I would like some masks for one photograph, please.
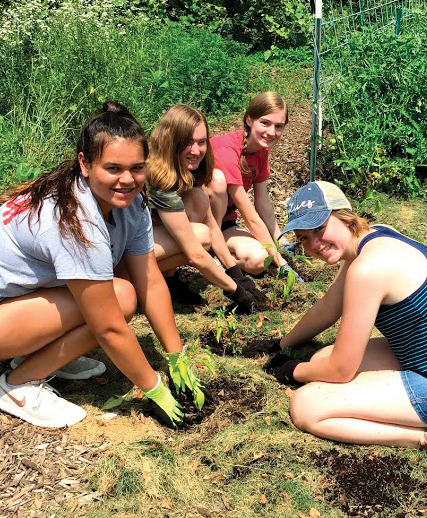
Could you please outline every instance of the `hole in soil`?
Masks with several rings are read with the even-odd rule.
[[[400,510],[392,516],[399,518],[405,517],[411,504],[411,497],[424,494],[427,489],[427,483],[410,477],[413,469],[408,460],[394,455],[384,456],[369,454],[359,458],[353,453],[341,454],[335,449],[330,450],[332,451],[319,454],[315,453],[311,454],[316,466],[325,469],[327,473],[323,483],[324,496],[326,500],[338,506],[350,516],[388,516],[391,511]],[[405,511],[401,506],[405,501]]]
[[[244,422],[253,413],[261,410],[265,402],[266,393],[264,388],[258,387],[255,390],[241,382],[218,378],[209,383],[206,387],[210,394],[211,400],[205,403],[202,410],[198,410],[194,405],[191,394],[187,394],[179,399],[184,409],[185,417],[184,424],[180,426],[180,430],[187,430],[192,427],[201,423],[215,411],[219,412],[221,419],[225,418],[235,424]],[[172,393],[175,387],[171,387]],[[149,415],[147,411],[143,413]]]

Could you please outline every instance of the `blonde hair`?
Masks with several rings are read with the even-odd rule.
[[[359,236],[361,232],[365,230],[369,230],[369,224],[367,219],[357,215],[352,210],[348,209],[338,209],[332,211],[332,214],[340,220],[344,222],[348,225],[349,229],[355,236]]]
[[[268,114],[283,110],[285,113],[285,124],[288,124],[288,109],[286,101],[279,93],[271,91],[266,91],[255,96],[250,102],[244,115],[243,119],[244,129],[242,154],[240,160],[240,167],[243,173],[250,173],[251,171],[247,163],[245,156],[247,152],[247,142],[249,138],[251,129],[247,122],[247,118],[249,117],[254,120],[262,117]]]
[[[183,104],[178,104],[170,108],[160,119],[150,138],[150,154],[147,164],[147,180],[152,187],[158,190],[167,191],[174,190],[181,194],[192,189],[194,184],[198,186],[207,185],[212,181],[214,164],[214,158],[209,139],[209,130],[206,118],[203,113],[191,106]],[[200,122],[206,126],[207,138],[207,151],[197,170],[192,172],[182,163],[180,156],[183,150],[191,143],[195,129]]]

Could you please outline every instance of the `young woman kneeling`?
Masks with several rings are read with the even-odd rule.
[[[260,274],[264,269],[264,263],[269,254],[273,256],[273,260],[276,266],[288,265],[276,248],[274,240],[280,238],[280,231],[269,195],[266,182],[270,175],[269,152],[277,144],[288,121],[288,110],[286,102],[281,95],[275,92],[262,92],[252,99],[243,117],[243,129],[213,137],[211,141],[215,160],[215,173],[208,190],[213,213],[222,230],[227,246],[239,266],[249,274]],[[239,226],[237,222],[237,210],[242,217],[246,228]],[[247,193],[253,187],[254,204]],[[281,245],[286,245],[287,241],[282,239]]]
[[[249,313],[255,311],[259,302],[265,303],[269,300],[257,289],[253,281],[242,273],[229,251],[222,234],[212,214],[208,197],[205,190],[212,180],[213,172],[213,157],[209,139],[209,131],[205,116],[196,108],[183,104],[172,107],[161,117],[151,136],[150,143],[150,157],[148,161],[148,181],[154,228],[154,250],[160,269],[164,274],[173,299],[197,304],[203,302],[201,297],[190,291],[185,283],[179,280],[177,267],[188,264],[197,268],[206,279],[223,289],[224,295],[237,304],[239,312]],[[217,257],[226,269],[222,269],[208,252],[211,246]]]
[[[309,255],[319,258],[331,265],[342,263],[337,277],[323,298],[316,303],[280,343],[283,350],[303,344],[341,319],[335,344],[318,351],[309,362],[300,362],[280,353],[270,361],[269,369],[281,382],[292,384],[306,384],[293,393],[291,400],[291,416],[296,426],[317,436],[349,443],[415,447],[426,447],[427,399],[427,247],[384,225],[368,226],[367,222],[353,213],[350,204],[340,189],[332,184],[320,181],[307,183],[291,197],[288,207],[289,221],[284,231],[294,231]],[[371,332],[374,325],[382,332],[384,338],[371,338]]]
[[[182,345],[175,323],[169,293],[155,258],[151,219],[143,197],[148,147],[146,138],[139,124],[125,108],[113,103],[106,103],[102,112],[87,122],[80,135],[74,160],[67,161],[40,177],[15,189],[0,210],[1,247],[0,252],[0,359],[27,356],[15,369],[0,376],[0,409],[36,425],[50,427],[60,427],[76,423],[86,416],[85,410],[61,398],[45,379],[57,370],[99,345],[123,373],[143,391],[160,417],[171,427],[180,422],[183,416],[178,403],[148,363],[136,337],[128,325],[135,311],[137,298],[160,342],[168,353],[181,353]],[[114,276],[113,270],[123,259],[131,282]]]

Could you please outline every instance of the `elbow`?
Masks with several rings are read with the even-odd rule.
[[[342,365],[340,366],[336,366],[333,370],[334,374],[333,375],[333,380],[330,380],[336,383],[347,383],[351,381],[355,376],[357,372],[357,369],[352,368],[351,366]]]

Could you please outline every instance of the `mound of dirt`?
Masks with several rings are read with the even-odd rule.
[[[367,454],[361,458],[352,453],[340,453],[335,448],[326,453],[312,453],[311,455],[317,467],[321,467],[327,473],[323,482],[324,494],[326,500],[338,506],[350,516],[370,517],[378,516],[387,517],[392,510],[395,518],[403,518],[407,515],[411,499],[415,495],[426,495],[427,482],[412,478],[410,473],[414,470],[407,459],[392,455],[381,456],[376,454]],[[427,500],[424,496],[424,502],[416,504],[422,508],[427,508]]]

